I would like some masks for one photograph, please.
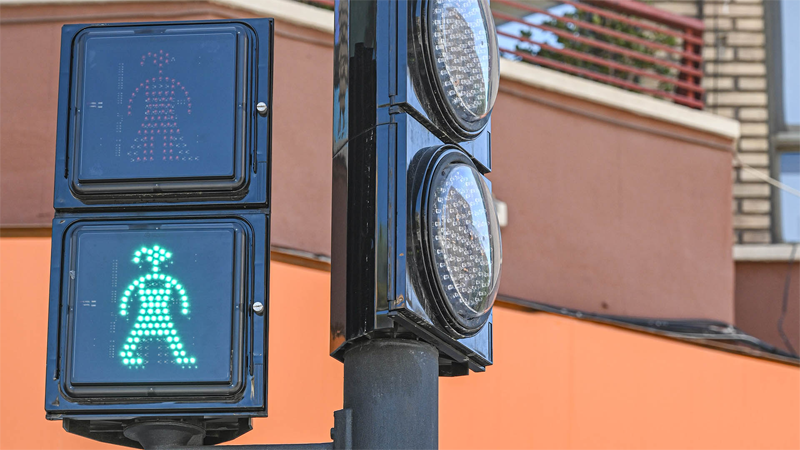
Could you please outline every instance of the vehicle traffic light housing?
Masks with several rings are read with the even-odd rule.
[[[135,446],[137,441],[124,432],[133,424],[166,419],[202,429],[202,443],[224,442],[250,430],[250,418],[267,414],[267,355],[270,224],[270,182],[273,19],[236,20],[121,24],[69,25],[63,26],[56,159],[45,409],[49,419],[62,420],[67,431],[107,442]]]
[[[467,15],[471,25],[481,25],[477,20],[489,20],[491,33],[482,40],[475,37],[481,30],[465,32],[461,48],[470,52],[469,39],[490,50],[495,32],[486,0],[460,1],[434,10],[449,0],[417,0],[392,2],[338,0],[335,9],[332,238],[331,309],[331,355],[342,361],[348,348],[360,340],[381,337],[420,339],[435,345],[440,351],[440,374],[454,376],[482,370],[492,363],[492,304],[497,288],[501,260],[499,234],[488,181],[483,175],[491,171],[491,103],[496,95],[497,67],[482,72],[494,78],[483,102],[484,112],[468,123],[456,117],[458,111],[444,100],[448,94],[437,74],[432,33],[440,33],[432,23],[444,13],[459,14],[458,3],[478,5],[481,16]],[[437,259],[435,240],[446,237],[430,228],[441,223],[433,220],[431,189],[440,169],[444,171],[448,164],[457,164],[463,189],[454,195],[472,215],[481,231],[461,228],[468,241],[481,235],[481,246],[465,242],[458,250],[463,251],[464,263],[474,260],[492,279],[456,278],[446,261]],[[480,309],[467,314],[453,306],[452,290],[465,288],[481,294]],[[458,72],[440,68],[449,76]]]

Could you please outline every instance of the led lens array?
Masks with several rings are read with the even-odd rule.
[[[432,245],[434,264],[446,298],[458,315],[467,320],[478,318],[487,312],[493,305],[499,273],[499,231],[490,193],[481,176],[473,167],[465,164],[449,164],[435,180],[431,192]]]
[[[472,122],[482,119],[490,113],[497,94],[497,80],[499,65],[494,25],[486,0],[430,0],[430,29],[432,53],[434,67],[446,99],[458,118],[466,122]]]
[[[172,253],[156,245],[151,248],[145,247],[135,251],[132,262],[142,268],[144,264],[150,264],[150,273],[141,276],[128,285],[121,298],[119,314],[124,317],[136,312],[136,316],[123,349],[118,353],[124,365],[132,367],[143,367],[148,361],[140,356],[142,354],[139,348],[144,342],[153,342],[163,347],[168,346],[176,363],[185,368],[195,368],[196,358],[188,355],[182,343],[171,314],[171,308],[173,304],[179,305],[182,316],[189,314],[189,303],[184,286],[171,276],[163,273],[163,268],[172,257]]]

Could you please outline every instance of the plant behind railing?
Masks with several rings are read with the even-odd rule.
[[[515,46],[518,51],[561,62],[594,72],[608,75],[637,84],[643,84],[642,76],[623,69],[579,58],[540,45],[537,50],[520,43]],[[649,30],[598,15],[592,12],[578,10],[563,15],[567,18],[589,23],[632,36],[672,47],[678,45],[678,40],[673,36]],[[609,61],[662,75],[674,75],[673,70],[650,61],[646,61],[574,40],[558,35],[557,40],[564,48]],[[573,25],[573,24],[548,18],[543,24],[594,40],[629,49],[650,56],[656,56],[656,50],[633,41]],[[667,92],[673,92],[675,87],[673,83],[658,80],[658,89]],[[530,40],[533,34],[531,30],[521,30],[519,35]]]
[[[500,50],[504,56],[553,69],[621,88],[671,100],[677,103],[697,108],[703,108],[701,80],[702,76],[702,22],[695,19],[676,15],[633,0],[560,0],[560,5],[542,9],[531,3],[514,0],[493,0],[495,21],[500,21],[497,32],[503,39]],[[509,14],[509,9],[523,12],[519,15]],[[510,23],[516,23],[513,28],[506,27]]]

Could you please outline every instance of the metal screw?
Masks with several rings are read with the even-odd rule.
[[[255,302],[253,305],[253,310],[256,314],[260,315],[262,314],[264,310],[264,306],[263,303],[259,302]]]
[[[267,107],[266,103],[262,102],[259,102],[256,106],[257,111],[260,115],[265,116],[267,113]]]

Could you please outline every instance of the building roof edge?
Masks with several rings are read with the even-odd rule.
[[[671,123],[735,140],[740,137],[740,125],[738,121],[655,98],[643,94],[631,92],[597,82],[562,73],[551,69],[501,58],[500,77],[537,88],[577,98],[646,117]]]

